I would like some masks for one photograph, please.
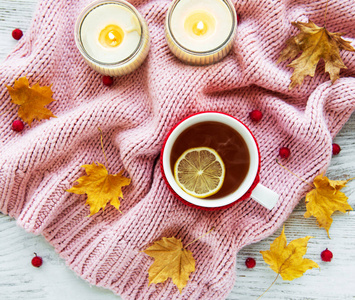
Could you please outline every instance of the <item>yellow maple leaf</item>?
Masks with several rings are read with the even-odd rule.
[[[50,110],[44,107],[44,106],[56,100],[52,98],[53,93],[50,87],[46,86],[42,87],[37,83],[33,86],[29,88],[29,83],[27,77],[22,77],[14,82],[14,87],[8,86],[7,87],[8,90],[12,99],[12,103],[19,105],[18,115],[23,121],[28,123],[30,127],[32,122],[35,118],[37,120],[48,119],[51,117],[56,117]]]
[[[195,259],[194,259],[191,251],[185,249],[182,244],[181,240],[174,237],[168,238],[164,237],[160,240],[155,242],[151,247],[147,248],[144,252],[155,259],[154,263],[150,267],[148,271],[149,275],[149,285],[152,283],[160,283],[165,281],[169,278],[171,278],[173,282],[179,289],[180,293],[187,283],[191,272],[195,271]]]
[[[301,52],[303,53],[287,66],[294,68],[289,89],[301,84],[307,75],[313,77],[315,73],[316,67],[320,59],[325,60],[325,72],[328,72],[333,83],[339,78],[340,68],[347,69],[340,56],[339,50],[355,51],[350,42],[345,40],[341,37],[345,33],[331,33],[324,27],[320,27],[309,20],[309,23],[297,22],[292,22],[292,25],[298,28],[301,32],[294,37],[289,38],[286,42],[286,47],[281,53],[278,62],[279,62],[289,59],[293,59]]]
[[[292,280],[300,277],[308,270],[314,268],[319,268],[318,264],[311,260],[303,258],[307,251],[307,244],[311,236],[308,236],[291,241],[288,245],[284,231],[284,226],[282,232],[280,236],[276,238],[270,246],[270,250],[260,251],[262,255],[265,262],[271,266],[269,267],[284,279],[282,280]]]
[[[329,238],[329,230],[333,220],[332,221],[331,215],[336,211],[340,211],[344,213],[348,211],[352,210],[352,208],[347,202],[348,197],[344,193],[339,190],[346,186],[346,183],[351,179],[343,181],[330,180],[325,176],[319,175],[315,177],[313,183],[315,188],[307,194],[305,199],[307,212],[304,215],[305,218],[312,216],[316,217],[319,227],[325,228]]]
[[[66,191],[77,194],[87,194],[87,199],[86,204],[90,205],[90,216],[98,212],[101,207],[103,210],[108,202],[119,210],[120,203],[119,198],[123,198],[123,194],[121,188],[130,184],[131,179],[122,176],[123,170],[117,174],[113,175],[108,174],[108,172],[105,166],[99,163],[93,163],[90,165],[83,165],[87,174],[81,177],[75,182],[79,183]]]

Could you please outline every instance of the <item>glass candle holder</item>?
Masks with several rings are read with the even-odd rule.
[[[101,74],[112,76],[119,76],[127,74],[133,71],[139,67],[147,56],[149,49],[149,31],[145,20],[135,8],[129,3],[123,0],[111,0],[107,1],[99,0],[91,3],[81,12],[77,19],[75,27],[75,42],[82,56],[88,65]]]
[[[224,58],[232,48],[234,38],[236,34],[237,22],[237,15],[233,4],[228,0],[175,0],[171,5],[168,10],[165,22],[165,34],[168,45],[173,54],[184,62],[194,65],[205,65],[215,63]]]

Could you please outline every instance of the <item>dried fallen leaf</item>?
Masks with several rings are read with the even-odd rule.
[[[120,173],[113,175],[109,175],[105,166],[99,163],[93,163],[90,165],[83,165],[87,174],[77,179],[78,184],[66,191],[77,194],[87,194],[87,199],[86,204],[90,205],[90,216],[98,212],[102,208],[103,210],[108,202],[119,210],[120,203],[119,198],[123,198],[123,194],[121,188],[130,184],[131,180],[123,176],[122,177],[123,169]]]
[[[151,247],[147,248],[144,252],[155,259],[154,263],[150,267],[148,271],[149,275],[149,285],[152,283],[160,283],[165,281],[169,278],[171,278],[173,282],[178,288],[181,294],[182,289],[186,286],[190,273],[195,271],[195,261],[191,251],[185,249],[182,244],[181,240],[174,237],[168,238],[164,237],[160,240],[155,242]]]
[[[307,212],[304,215],[305,218],[312,216],[316,217],[319,227],[325,228],[329,238],[329,230],[333,220],[332,221],[331,215],[336,211],[340,211],[344,213],[348,211],[352,210],[352,208],[347,202],[348,197],[344,193],[339,190],[346,186],[346,183],[350,180],[340,181],[330,180],[326,177],[322,175],[315,176],[313,183],[315,188],[307,194],[305,199]]]
[[[14,87],[8,86],[7,87],[8,90],[12,99],[12,103],[19,105],[18,115],[20,118],[31,126],[32,121],[35,119],[37,120],[48,119],[51,117],[56,117],[50,110],[44,107],[44,106],[56,100],[52,98],[53,93],[50,87],[46,86],[42,87],[37,83],[33,86],[29,88],[29,83],[27,77],[22,77],[14,82]]]
[[[345,33],[331,33],[324,27],[319,27],[311,21],[307,23],[299,22],[292,22],[292,25],[298,28],[301,32],[294,37],[289,38],[286,42],[287,46],[282,52],[278,61],[279,62],[286,60],[290,58],[293,59],[301,52],[303,53],[287,66],[294,68],[289,89],[301,84],[307,75],[313,77],[315,73],[316,67],[320,59],[325,60],[325,72],[328,72],[333,83],[339,78],[340,68],[347,69],[340,56],[339,50],[355,51],[350,42],[345,40],[341,37]]]
[[[308,270],[314,268],[319,268],[318,264],[311,260],[303,258],[307,251],[307,244],[311,236],[308,236],[291,241],[288,245],[284,231],[284,227],[280,236],[276,238],[270,246],[270,250],[260,251],[263,256],[264,261],[269,264],[271,269],[281,276],[283,280],[292,280],[300,277]]]

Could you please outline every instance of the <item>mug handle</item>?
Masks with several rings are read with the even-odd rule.
[[[258,183],[251,193],[251,198],[263,206],[270,210],[275,206],[279,198],[279,195],[275,192],[266,187],[259,183]]]

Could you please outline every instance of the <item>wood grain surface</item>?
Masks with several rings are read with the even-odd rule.
[[[121,299],[110,291],[91,286],[71,271],[64,262],[42,236],[35,236],[18,227],[15,220],[0,213],[0,300],[38,300],[42,299],[51,300],[67,299],[92,300]],[[330,231],[331,239],[327,237],[325,230],[318,227],[314,218],[305,219],[303,215],[306,210],[303,198],[290,217],[285,223],[285,231],[288,241],[308,235],[315,237],[309,241],[308,251],[305,257],[312,259],[319,264],[320,268],[307,271],[303,277],[290,281],[284,281],[280,278],[261,299],[355,299],[355,212],[349,214],[335,213]],[[228,297],[229,300],[236,299],[257,299],[275,279],[276,275],[263,261],[259,251],[269,249],[269,244],[280,234],[281,228],[272,236],[262,241],[246,247],[239,252],[237,257],[235,286]],[[4,60],[17,43],[11,36],[13,28],[20,28],[25,32],[29,28],[38,0],[0,0],[0,61]],[[333,158],[326,175],[332,179],[343,179],[355,176],[355,115],[353,115],[335,139],[342,149],[341,153]],[[355,208],[355,179],[343,190],[349,198],[348,203]],[[333,260],[329,263],[322,262],[320,258],[320,252],[328,247],[334,254]],[[41,268],[35,268],[30,264],[34,252],[43,257],[44,262]],[[247,257],[254,257],[257,263],[255,269],[246,269],[244,262]]]

